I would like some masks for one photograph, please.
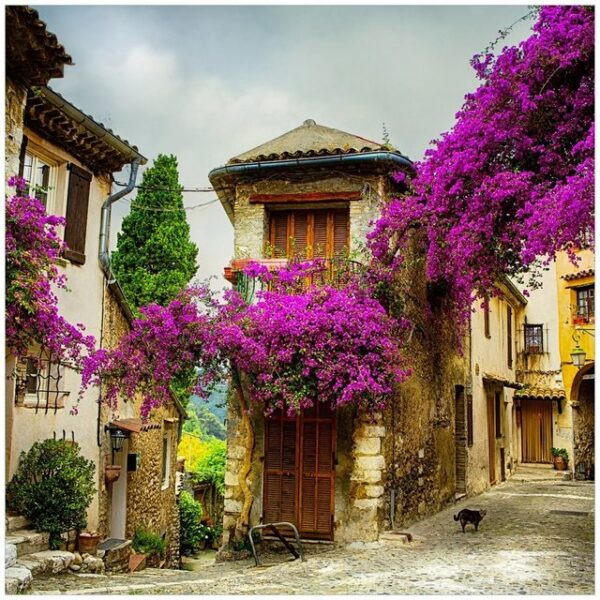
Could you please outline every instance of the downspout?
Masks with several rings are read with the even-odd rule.
[[[126,187],[110,195],[105,201],[102,206],[99,240],[99,253],[98,257],[107,280],[108,285],[115,294],[129,321],[133,320],[133,316],[122,289],[111,270],[109,250],[108,248],[109,240],[111,209],[112,204],[120,199],[134,189],[141,158],[137,158],[132,161],[129,181]]]

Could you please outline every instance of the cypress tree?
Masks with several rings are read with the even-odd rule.
[[[129,215],[123,220],[121,232],[117,235],[117,248],[112,257],[113,269],[133,310],[151,303],[166,305],[188,284],[197,271],[196,261],[198,248],[190,239],[190,230],[183,207],[182,187],[179,182],[177,159],[174,155],[161,155],[156,158],[153,166],[144,172],[143,179]]]

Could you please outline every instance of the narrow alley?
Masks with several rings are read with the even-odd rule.
[[[530,478],[522,478],[518,476],[475,498],[466,499],[407,529],[415,538],[409,543],[386,541],[337,549],[316,555],[310,553],[305,562],[286,562],[284,554],[277,566],[255,567],[252,561],[212,564],[197,573],[182,571],[149,569],[132,575],[76,575],[36,579],[31,593],[43,594],[371,594],[594,594],[594,483]],[[464,535],[452,516],[465,507],[488,511],[477,532],[469,525]]]

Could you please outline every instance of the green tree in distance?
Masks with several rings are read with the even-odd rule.
[[[156,159],[153,166],[144,172],[143,179],[130,213],[123,221],[121,231],[117,237],[117,248],[112,257],[112,267],[134,311],[150,303],[166,305],[188,284],[197,271],[196,261],[198,248],[190,239],[190,230],[183,207],[182,187],[179,182],[177,159],[174,155],[160,155]]]

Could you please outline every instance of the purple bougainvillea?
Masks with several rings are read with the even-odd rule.
[[[11,177],[8,182],[9,186],[15,188],[15,194],[6,200],[6,235],[5,239],[6,259],[6,343],[9,350],[18,357],[25,356],[33,345],[39,345],[48,351],[53,360],[63,360],[79,363],[83,356],[94,349],[94,338],[83,333],[84,328],[82,324],[72,325],[59,314],[57,297],[52,288],[66,288],[66,277],[60,274],[55,263],[65,245],[57,233],[57,227],[64,224],[64,219],[46,214],[45,208],[40,201],[24,193],[26,182],[23,178]]]
[[[443,283],[461,324],[466,322],[474,299],[494,290],[494,285],[504,274],[518,276],[532,271],[563,249],[569,251],[593,239],[594,161],[594,7],[576,6],[542,6],[530,37],[516,47],[505,48],[496,56],[486,52],[471,61],[482,83],[474,93],[467,95],[452,130],[436,141],[417,168],[408,196],[390,200],[370,236],[370,248],[383,273],[392,273],[405,261],[408,229],[421,228],[428,280]]]

